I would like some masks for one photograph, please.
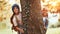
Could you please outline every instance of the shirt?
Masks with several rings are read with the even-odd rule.
[[[18,15],[14,15],[13,20],[14,27],[15,26],[19,25],[17,24],[17,20],[18,19],[18,23],[20,24],[24,24],[22,22],[22,17],[20,16],[22,16],[20,12]],[[18,18],[16,20],[16,16]]]

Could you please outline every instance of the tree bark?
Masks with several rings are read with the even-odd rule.
[[[41,7],[40,0],[21,0],[21,4],[22,12],[22,20],[25,25],[26,22],[27,26],[27,33],[30,34],[45,34],[46,32],[45,28],[44,27],[43,20],[41,12]]]

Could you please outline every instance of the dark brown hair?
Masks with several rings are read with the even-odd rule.
[[[13,21],[12,20],[15,14],[14,9],[16,6],[20,14],[20,10],[19,5],[15,4],[12,6],[12,8],[13,14],[11,18],[10,19],[12,25],[13,23]]]
[[[17,7],[17,8],[19,12],[18,12],[19,14],[20,10],[19,5],[15,4],[12,6],[13,15],[14,13],[15,15],[14,8]]]

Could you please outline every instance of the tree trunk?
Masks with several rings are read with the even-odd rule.
[[[41,7],[40,0],[21,0],[21,4],[22,12],[22,20],[24,24],[28,24],[25,26],[27,26],[27,30],[26,30],[28,34],[45,34],[46,32],[44,28],[43,20],[42,20]]]

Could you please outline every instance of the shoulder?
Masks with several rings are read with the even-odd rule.
[[[22,15],[21,11],[19,14],[20,15]]]

